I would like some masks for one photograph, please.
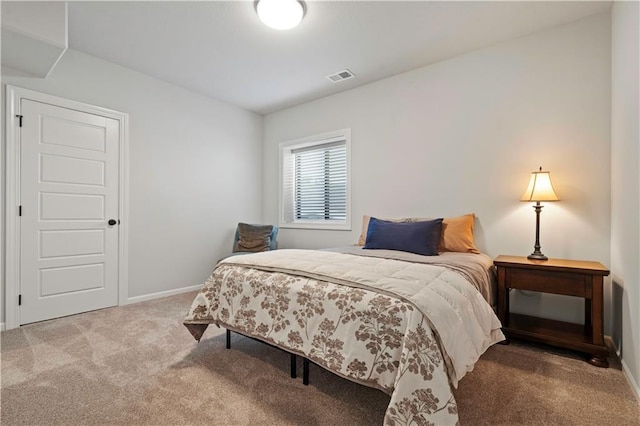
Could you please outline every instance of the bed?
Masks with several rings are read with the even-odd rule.
[[[226,258],[219,263],[194,300],[184,323],[198,342],[209,324],[215,324],[276,346],[306,358],[342,377],[383,391],[392,396],[383,421],[389,425],[432,424],[457,424],[457,406],[452,391],[488,347],[504,338],[492,306],[495,290],[492,261],[484,254],[462,253],[442,253],[438,256],[426,256],[394,250],[366,250],[358,245],[328,250],[280,250]]]

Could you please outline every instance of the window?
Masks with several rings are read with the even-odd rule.
[[[284,143],[280,145],[281,174],[281,227],[320,229],[333,229],[350,230],[350,179],[349,166],[350,144],[350,129],[343,130]]]

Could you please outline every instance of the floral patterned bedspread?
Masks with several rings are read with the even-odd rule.
[[[366,271],[335,274],[333,268],[318,264],[299,265],[289,270],[265,256],[258,254],[227,259],[217,266],[194,301],[183,323],[198,341],[209,324],[216,324],[262,340],[303,356],[337,374],[362,384],[380,389],[392,396],[385,415],[385,424],[392,425],[456,424],[458,420],[456,403],[450,388],[461,376],[455,376],[453,364],[456,357],[444,350],[440,330],[435,329],[429,315],[434,315],[422,303],[417,304],[404,294],[396,294],[388,285],[382,289],[370,282]],[[483,344],[475,360],[491,344],[503,339],[496,319],[486,324],[473,324],[484,329]],[[456,316],[472,322],[477,307],[451,301],[455,307],[451,310]],[[346,254],[320,255],[318,262],[325,262],[333,256],[351,256],[343,259],[349,264],[359,264],[363,258]],[[418,285],[391,268],[394,280],[391,286],[401,286],[404,278],[407,287]],[[291,250],[292,259],[314,258],[316,251]],[[418,272],[424,268],[426,277],[441,276],[434,265],[419,265]],[[368,262],[382,262],[369,257],[362,268],[371,268]],[[413,264],[406,268],[414,271],[407,277],[414,277],[416,270]],[[286,250],[278,250],[278,259],[286,255]],[[383,260],[387,262],[408,263],[395,260]],[[385,266],[402,267],[392,263]]]

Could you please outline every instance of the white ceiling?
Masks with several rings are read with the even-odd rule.
[[[279,31],[268,28],[258,20],[252,1],[179,2],[69,2],[69,43],[70,47],[249,110],[264,114],[349,89],[451,57],[472,50],[609,10],[611,2],[536,2],[332,1],[306,1],[307,12],[301,24],[293,30]],[[325,76],[346,68],[355,73],[357,77],[337,84],[331,83]]]

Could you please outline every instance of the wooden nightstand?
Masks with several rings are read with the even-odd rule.
[[[544,261],[527,259],[526,257],[500,255],[494,261],[498,275],[498,316],[503,326],[503,330],[507,337],[519,338],[562,347],[591,354],[589,363],[601,367],[608,367],[608,350],[604,343],[603,326],[603,277],[609,275],[607,268],[598,262],[551,259]],[[508,289],[517,289],[581,297],[585,299],[585,320],[584,325],[570,323],[510,313]]]

